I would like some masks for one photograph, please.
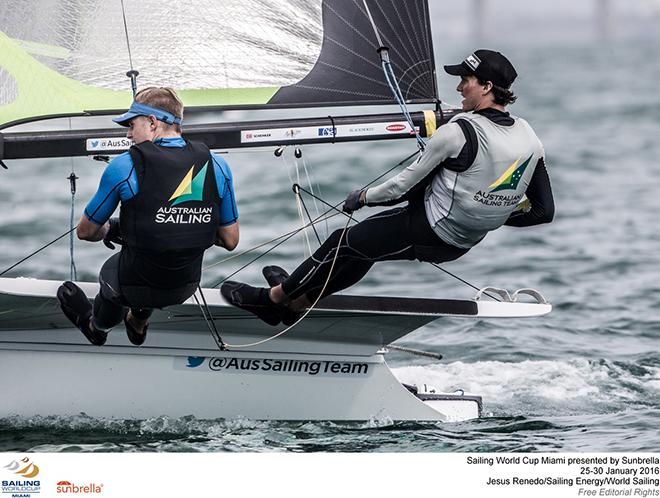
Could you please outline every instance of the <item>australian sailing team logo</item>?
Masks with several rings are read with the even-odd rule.
[[[515,160],[499,178],[488,187],[488,191],[479,190],[474,196],[474,200],[487,206],[504,207],[515,206],[524,195],[516,191],[524,173],[533,156],[533,153],[521,164],[522,157]],[[506,190],[512,190],[515,192],[508,194],[503,192],[497,193]]]
[[[33,479],[38,475],[40,471],[39,467],[28,458],[26,457],[18,461],[14,460],[3,467],[18,477],[10,479],[3,479],[1,483],[2,485],[2,494],[10,494],[13,496],[30,497],[30,495],[40,493],[41,489],[41,481]]]
[[[522,157],[517,159],[498,179],[489,186],[491,193],[503,190],[515,190],[517,187],[522,177],[524,172],[533,156],[533,154],[519,166],[520,161]]]
[[[193,179],[194,164],[190,169],[173,193],[169,199],[168,202],[174,201],[171,206],[190,201],[201,201],[203,197],[203,189],[208,165],[208,161]]]
[[[208,161],[194,177],[193,176],[195,165],[193,165],[176,188],[168,200],[169,206],[160,207],[157,212],[155,219],[156,223],[174,223],[178,224],[201,223],[211,223],[212,207],[174,207],[184,203],[203,200],[204,186],[208,168]]]

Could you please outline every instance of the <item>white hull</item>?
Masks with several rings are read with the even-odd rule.
[[[444,400],[425,403],[403,387],[393,375],[380,355],[362,359],[334,357],[325,360],[304,355],[283,355],[223,354],[214,360],[236,358],[239,364],[247,359],[270,359],[274,366],[278,360],[288,360],[289,364],[305,361],[312,365],[321,364],[320,374],[289,372],[213,371],[208,358],[199,366],[190,369],[187,357],[159,355],[18,351],[2,350],[0,354],[3,374],[1,384],[4,402],[0,415],[18,415],[28,417],[36,415],[73,415],[83,413],[95,417],[114,417],[124,419],[142,419],[163,415],[174,417],[190,415],[204,419],[245,417],[262,420],[363,420],[369,419],[458,421],[479,417],[479,403],[473,398],[456,396],[456,401]],[[323,373],[327,365],[352,365],[365,372],[353,375]],[[19,372],[19,376],[8,377],[9,372]]]
[[[513,303],[485,303],[484,311],[473,301],[428,301],[435,307],[440,302],[446,311],[425,311],[418,301],[416,311],[402,311],[397,308],[403,300],[395,300],[393,310],[391,300],[374,298],[367,304],[380,306],[378,311],[359,309],[362,298],[343,297],[337,301],[328,300],[323,309],[314,310],[303,322],[281,337],[258,346],[220,351],[194,300],[153,314],[147,342],[141,347],[131,346],[121,325],[111,332],[107,344],[101,347],[93,346],[64,319],[54,296],[59,282],[22,279],[0,279],[0,391],[3,395],[0,417],[86,414],[90,416],[144,419],[163,415],[175,417],[190,415],[205,419],[245,417],[262,420],[366,420],[371,419],[436,421],[460,421],[480,416],[481,398],[471,395],[414,393],[395,378],[384,360],[382,347],[443,315],[480,316],[532,316],[550,312],[549,305]],[[222,338],[229,344],[244,344],[263,339],[282,329],[267,326],[247,313],[224,304],[217,290],[207,288],[204,292]],[[97,284],[80,284],[91,298],[96,293]],[[346,304],[356,303],[353,309],[345,309]]]

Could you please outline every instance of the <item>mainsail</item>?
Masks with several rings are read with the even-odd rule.
[[[126,72],[133,68],[139,71],[139,86],[155,85],[176,87],[188,110],[215,108],[248,108],[391,104],[395,101],[381,72],[376,43],[362,0],[191,0],[164,3],[156,0],[128,1],[114,0],[18,0],[0,3],[0,129],[16,123],[48,117],[111,113],[129,107],[132,97]],[[389,54],[407,103],[438,102],[427,0],[368,0],[370,9]]]

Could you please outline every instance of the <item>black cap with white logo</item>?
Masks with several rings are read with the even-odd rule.
[[[495,85],[502,88],[508,89],[517,77],[517,73],[510,61],[505,56],[498,52],[485,49],[481,49],[476,51],[465,59],[461,64],[455,65],[445,65],[444,68],[447,73],[456,76],[462,76],[475,75],[480,79],[486,81],[490,81]]]

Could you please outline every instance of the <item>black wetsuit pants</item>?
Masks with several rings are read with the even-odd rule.
[[[416,204],[385,211],[372,216],[349,228],[343,237],[331,277],[323,293],[324,297],[352,286],[364,277],[375,262],[393,260],[416,260],[437,263],[456,260],[470,249],[459,248],[446,243],[437,236],[428,223],[423,204]],[[304,261],[283,283],[283,290],[289,298],[295,299],[305,294],[310,301],[315,301],[327,280],[342,232],[341,229],[334,232],[311,257]]]
[[[107,330],[119,324],[123,319],[126,312],[126,308],[130,308],[132,315],[139,320],[145,320],[151,316],[153,309],[181,303],[190,297],[196,290],[198,283],[190,283],[174,289],[159,289],[144,285],[135,285],[135,276],[130,274],[130,268],[121,264],[121,253],[116,253],[107,260],[102,267],[99,276],[100,290],[94,301],[93,318],[95,328],[103,330]],[[119,282],[131,282],[130,286]]]

